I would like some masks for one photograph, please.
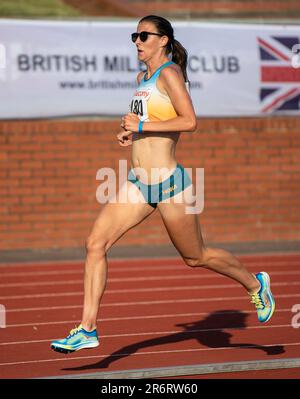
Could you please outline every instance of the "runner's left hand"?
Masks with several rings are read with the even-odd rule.
[[[132,145],[132,134],[134,134],[130,131],[122,131],[117,134],[117,138],[120,146],[127,146]]]

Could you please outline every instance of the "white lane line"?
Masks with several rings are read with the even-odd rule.
[[[85,262],[86,256],[81,259],[67,260],[58,260],[36,261],[31,261],[9,262],[0,262],[0,268],[11,267],[39,267],[56,266],[54,265],[63,266],[73,266],[79,265]],[[152,262],[157,263],[161,261],[166,262],[174,262],[181,261],[181,257],[174,255],[176,256],[164,256],[142,257],[118,257],[108,258],[108,261],[119,264],[130,263],[148,262]],[[300,256],[299,252],[294,253],[288,252],[289,253],[284,252],[278,256],[283,256]],[[255,256],[257,254],[252,254]],[[271,255],[273,256],[273,252]]]
[[[158,271],[171,270],[179,270],[186,269],[189,267],[183,263],[181,264],[162,265],[154,266],[139,266],[114,267],[113,265],[109,265],[109,273],[129,272],[144,271]],[[58,268],[58,270],[49,271],[45,271],[17,272],[19,271],[4,273],[2,271],[0,277],[11,277],[38,276],[62,275],[75,274],[83,273],[84,269],[84,265],[80,265],[83,266],[79,269],[66,270],[64,269]],[[259,268],[274,266],[278,267],[281,266],[285,269],[289,266],[296,266],[300,265],[300,260],[295,261],[289,261],[287,266],[287,262],[272,262],[272,265],[267,265],[263,262],[255,262],[255,264],[245,264],[246,267],[254,267],[259,270]]]
[[[54,293],[36,294],[20,295],[4,296],[0,296],[0,300],[20,299],[42,298],[60,297],[64,297],[82,295],[83,293],[83,291],[75,291],[77,292],[72,292]]]
[[[242,297],[222,297],[210,298],[208,301],[208,298],[199,298],[171,300],[144,301],[135,302],[131,302],[105,303],[101,304],[101,308],[106,307],[118,307],[125,306],[123,307],[134,306],[150,306],[166,304],[190,303],[213,302],[239,301],[249,301],[249,298],[244,296]],[[61,321],[59,322],[52,321],[50,322],[44,322],[17,324],[9,324],[5,327],[7,328],[23,327],[36,326],[49,325],[60,324],[64,324],[77,322],[80,320],[74,320],[70,322]],[[276,295],[276,298],[293,298],[300,297],[300,294],[284,294],[280,295]],[[31,311],[37,310],[43,310],[43,308],[32,308]],[[76,308],[77,308],[77,305],[72,305]],[[49,310],[49,308],[45,308],[45,310]],[[82,308],[82,305],[78,307]],[[58,307],[53,307],[56,309]]]
[[[277,324],[269,326],[260,326],[238,327],[228,327],[210,328],[206,328],[190,330],[181,330],[161,331],[139,332],[134,333],[102,335],[98,338],[103,339],[113,338],[136,337],[152,335],[178,334],[190,334],[206,332],[227,331],[238,330],[242,331],[251,330],[277,328],[291,328],[290,324]],[[4,346],[10,345],[27,344],[34,344],[38,343],[51,342],[55,340],[60,339],[56,337],[47,339],[32,341],[5,342],[0,344]]]
[[[102,354],[104,355],[69,357],[63,357],[52,359],[46,359],[25,361],[4,363],[0,363],[0,366],[19,365],[37,363],[45,363],[61,361],[77,360],[98,359],[110,357],[119,357],[147,355],[178,353],[197,352],[213,351],[228,350],[235,350],[239,348],[243,349],[246,348],[256,348],[261,349],[261,347],[288,346],[300,346],[300,341],[295,343],[278,343],[263,345],[255,345],[243,346],[245,345],[230,347],[206,348],[189,349],[179,350],[166,350],[130,353]]]
[[[153,268],[161,269],[165,267],[187,267],[182,259],[177,257],[169,258],[142,258],[118,259],[108,259],[108,264],[111,265],[111,270],[119,271],[142,270],[150,270]],[[284,254],[284,259],[276,259],[276,255],[274,255],[274,259],[269,259],[266,255],[266,259],[262,259],[256,255],[250,255],[250,257],[243,255],[235,255],[239,260],[249,266],[279,266],[288,264],[299,264],[300,260],[300,256],[299,252],[294,255]],[[23,262],[19,264],[0,264],[0,269],[11,269],[15,267],[18,269],[35,268],[39,269],[49,266],[56,267],[61,270],[63,266],[68,268],[78,267],[83,267],[85,263],[85,259],[81,261],[68,261],[64,262],[60,261],[53,261],[48,263],[40,262]],[[162,259],[162,263],[166,261],[172,265],[143,265],[144,262],[152,262],[156,264],[160,262]],[[126,264],[126,266],[120,267],[120,264]],[[128,266],[128,262],[132,264],[132,266]],[[143,264],[139,266],[135,265],[141,263]],[[116,263],[117,267],[114,266]]]
[[[83,274],[84,272],[84,268],[77,270],[68,270],[48,271],[24,272],[18,273],[20,272],[8,273],[1,273],[0,277],[3,278],[12,277],[16,278],[17,277],[27,277],[48,276],[53,276],[51,275],[57,276],[72,275]]]
[[[69,297],[81,296],[85,293],[82,291],[72,291],[74,292],[62,293],[54,293],[38,294],[19,296],[6,296],[0,297],[0,300],[7,300],[7,301],[11,299],[16,300],[14,299],[19,299],[48,298],[54,298],[58,297],[62,298]],[[170,292],[173,288],[177,291],[177,287],[170,287]],[[106,294],[109,290],[106,290],[105,293]],[[20,312],[21,310],[25,308],[21,308],[20,307]],[[190,288],[188,285],[186,288]],[[193,286],[191,286],[191,289],[193,289]],[[155,289],[159,290],[159,287]],[[154,290],[149,290],[152,291]],[[49,308],[44,308],[47,309]]]
[[[18,299],[35,298],[39,298],[55,296],[67,296],[74,295],[71,293],[67,293],[62,293],[37,294],[27,295],[12,295],[0,296],[0,300]],[[104,291],[107,293],[132,292],[143,292],[159,290],[158,291],[164,290],[164,288],[157,287],[155,288],[134,289],[114,290],[108,290]],[[193,276],[189,278],[194,279],[202,279],[211,278],[225,279],[226,277],[216,274],[215,276],[210,274],[204,274],[200,276]],[[279,272],[271,273],[271,277],[275,275],[300,275],[300,271],[295,272],[290,272],[292,273],[284,272]],[[156,279],[159,280],[172,280],[181,279],[181,277],[175,278],[175,276],[169,276],[164,278],[158,277],[153,277],[152,280]],[[294,285],[299,283],[294,281],[290,283],[288,282],[276,283],[272,283],[272,286],[280,284]],[[152,279],[144,277],[143,280],[148,281]],[[187,288],[196,289],[201,286],[195,286],[195,288],[189,287],[185,287]],[[227,287],[236,287],[236,283],[235,285],[227,285]],[[112,280],[108,278],[108,283],[112,282]],[[73,294],[82,294],[82,291]],[[173,287],[173,289],[181,289],[178,287]],[[171,286],[169,289],[172,290]],[[206,287],[202,285],[201,287]]]
[[[5,273],[1,273],[0,278],[14,277],[15,278],[21,277],[54,276],[81,275],[85,274],[83,269],[81,270],[54,271],[43,272]],[[134,270],[130,269],[126,270],[126,272],[137,271],[158,271],[156,270],[162,271],[166,270],[178,271],[182,271],[182,267],[167,266],[167,268],[163,267],[163,270],[161,266],[156,268],[149,268],[141,270],[139,267]],[[298,270],[292,271],[288,271],[282,270],[284,271],[272,271],[268,273],[271,275],[299,275],[300,271]],[[213,272],[208,273],[210,274],[204,274],[206,273],[201,274],[201,278],[210,278],[217,277],[219,278],[223,276]],[[116,271],[114,270],[109,270],[109,274],[113,274],[111,273]],[[117,271],[125,272],[123,268]],[[300,261],[296,266],[300,265]],[[282,269],[285,269],[284,265]],[[151,277],[156,277],[155,275]]]
[[[223,285],[219,285],[185,286],[161,287],[149,288],[133,289],[129,289],[109,290],[105,291],[105,294],[123,294],[136,293],[159,292],[184,291],[190,291],[197,290],[195,291],[218,289],[240,289],[240,286],[236,284],[225,284]],[[7,307],[6,311],[7,313],[18,312],[23,312],[27,311],[40,310],[69,309],[74,308],[74,305],[70,305],[66,306],[43,307],[35,308],[11,308]],[[287,285],[291,286],[300,285],[300,282],[293,282],[291,283],[273,283],[271,287],[278,286],[287,286]],[[80,295],[84,294],[81,291]],[[211,298],[206,298],[207,300]]]
[[[173,280],[192,279],[192,280],[201,278],[201,275],[188,276],[187,274],[180,274],[182,275],[171,276],[173,275],[165,276],[159,276],[137,277],[111,278],[108,278],[108,283],[137,282],[150,281],[166,281]],[[36,286],[59,285],[83,284],[83,279],[78,280],[73,280],[51,281],[34,282],[26,283],[18,283],[0,284],[0,287],[4,288],[25,287]]]
[[[184,274],[173,276],[172,275],[166,276],[150,276],[146,277],[114,278],[108,278],[108,283],[138,282],[149,281],[158,281],[191,280],[202,280],[201,272],[199,275],[195,275],[189,276],[188,274]],[[68,285],[83,284],[83,279],[78,280],[72,280],[50,281],[35,282],[25,283],[18,283],[0,284],[0,287],[5,288],[30,287],[35,287],[51,285]],[[287,282],[285,283],[273,283],[272,286],[280,284],[287,285],[298,285],[300,282]],[[270,276],[272,275],[270,272]]]
[[[135,320],[163,319],[170,318],[175,318],[178,320],[179,317],[206,316],[211,314],[211,312],[196,312],[192,313],[172,314],[144,315],[140,316],[121,317],[117,317],[97,319],[97,321],[102,323],[107,322],[117,321],[118,322],[122,321]],[[49,339],[39,340],[24,341],[4,342],[0,343],[0,346],[13,345],[18,344],[22,344],[41,343],[50,341],[55,338]],[[242,311],[230,311],[226,312],[222,311],[218,312],[217,311],[213,313],[215,316],[225,314],[223,315],[236,314],[240,314]],[[73,324],[77,321],[72,320],[71,321],[56,322],[52,324],[64,324],[68,323]],[[277,309],[276,312],[279,313],[291,312],[291,309]],[[250,310],[245,314],[252,314],[256,313],[256,310]],[[100,338],[103,338],[102,334]]]

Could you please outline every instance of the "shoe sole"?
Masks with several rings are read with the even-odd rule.
[[[268,274],[269,273],[263,272],[260,273],[264,276],[265,280],[266,278],[266,283],[268,294],[268,298],[269,302],[272,307],[272,310],[270,314],[267,319],[262,322],[266,322],[269,321],[273,314],[275,310],[275,301],[273,295],[271,291],[270,284],[270,278]]]
[[[52,343],[51,348],[51,349],[57,352],[67,354],[83,349],[91,349],[99,346],[99,342],[94,342],[96,343],[85,344],[74,349],[70,349],[59,346],[53,345]]]

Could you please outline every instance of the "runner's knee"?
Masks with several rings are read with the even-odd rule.
[[[192,257],[183,257],[183,259],[186,265],[190,267],[205,267],[206,265],[206,259],[204,251],[201,252],[201,253],[196,256]]]
[[[108,240],[103,237],[96,237],[92,235],[91,235],[86,239],[85,244],[85,246],[87,254],[96,256],[103,257],[105,256],[108,249],[109,249],[109,245]]]

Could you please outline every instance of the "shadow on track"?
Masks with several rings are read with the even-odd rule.
[[[252,343],[231,343],[231,339],[234,335],[222,330],[231,329],[241,330],[246,328],[246,320],[248,314],[235,310],[225,310],[223,311],[217,311],[210,314],[204,319],[195,322],[175,324],[178,327],[182,327],[183,331],[168,335],[149,339],[132,344],[121,348],[107,357],[96,363],[70,368],[63,368],[63,370],[73,371],[99,369],[108,368],[110,364],[117,361],[122,358],[132,355],[142,349],[149,348],[156,346],[168,345],[190,340],[196,340],[201,346],[205,346],[209,348],[234,348],[256,350],[262,351],[269,355],[278,355],[284,353],[285,351],[283,346],[265,346]]]

